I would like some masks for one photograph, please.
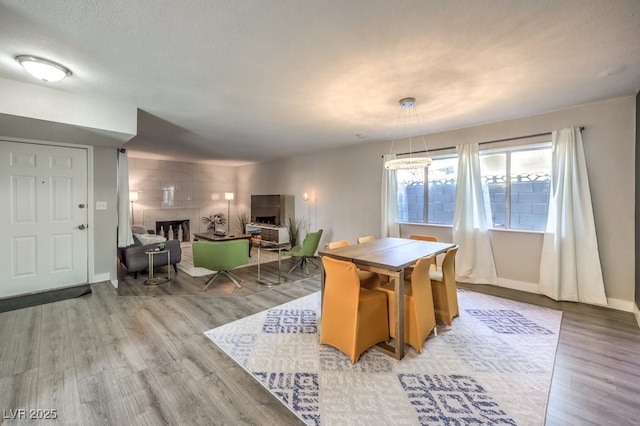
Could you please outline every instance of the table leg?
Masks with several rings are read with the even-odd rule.
[[[405,318],[404,313],[404,269],[399,273],[399,277],[395,279],[396,309],[396,358],[401,360],[404,356],[404,342],[405,338],[404,333],[404,322]]]
[[[257,281],[260,282],[261,280],[261,259],[260,261],[261,248],[262,247],[258,246],[258,255],[257,264],[258,276]]]
[[[147,285],[156,285],[163,284],[171,280],[171,270],[170,251],[167,251],[161,252],[147,252],[148,258],[148,279],[144,283]],[[167,259],[167,277],[154,277],[155,261],[155,255],[162,255],[166,253]]]
[[[278,281],[274,282],[269,281],[266,279],[262,279],[260,275],[260,256],[261,248],[259,248],[258,255],[258,283],[269,286],[274,285],[278,285],[287,282],[288,278],[283,276],[281,270],[281,256],[282,248],[280,248],[269,250],[272,251],[278,250]]]
[[[403,358],[405,353],[404,343],[405,339],[404,332],[404,270],[389,275],[389,277],[394,283],[395,302],[394,311],[387,314],[396,316],[396,324],[395,337],[393,342],[389,344],[384,342],[378,344],[377,347],[387,354],[399,360]]]
[[[150,253],[151,254],[148,254],[149,259],[148,260],[148,270],[149,268],[148,275],[149,275],[148,279],[151,284],[153,282],[154,274],[154,255]]]
[[[282,280],[281,267],[281,250],[278,250],[278,282],[279,284],[283,282]]]
[[[325,267],[321,268],[321,281],[320,285],[321,299],[321,304],[320,309],[322,313],[322,308],[323,304],[325,287],[326,277],[324,269],[324,268]]]

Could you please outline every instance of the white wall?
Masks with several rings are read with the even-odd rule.
[[[0,78],[0,136],[18,140],[41,141],[48,143],[77,144],[95,147],[92,168],[94,178],[92,183],[94,200],[107,202],[107,210],[95,210],[95,203],[91,203],[93,221],[90,225],[90,231],[93,235],[93,264],[89,264],[89,272],[94,271],[92,281],[116,280],[116,235],[117,217],[116,194],[116,149],[137,133],[137,108],[133,105],[101,99],[96,99],[75,95],[38,84],[29,84]]]
[[[117,227],[118,223],[117,210],[117,173],[117,149],[112,148],[96,147],[94,151],[93,173],[94,177],[94,201],[102,201],[107,203],[107,210],[95,210],[95,202],[90,206],[93,210],[94,264],[94,274],[96,278],[94,281],[99,282],[105,280],[117,281],[117,268],[114,247],[117,247]]]
[[[523,118],[461,129],[425,136],[429,148],[449,147],[464,143],[479,142],[546,132],[570,126],[586,126],[583,134],[605,285],[611,307],[631,311],[634,297],[635,266],[634,257],[635,101],[634,97],[626,97]],[[296,195],[296,213],[308,212],[312,229],[324,228],[325,233],[320,245],[337,238],[355,241],[356,237],[369,234],[380,235],[380,191],[382,171],[381,155],[389,151],[390,142],[357,145],[264,163],[239,167],[237,171],[237,191],[242,201],[248,204],[248,197],[253,193],[284,193]],[[542,238],[540,234],[508,231],[492,231],[492,238],[498,274],[503,284],[535,291]],[[402,226],[403,235],[414,233],[439,233],[450,238],[450,230],[418,226]],[[408,151],[408,146],[396,141],[396,152]],[[306,204],[302,199],[304,191],[313,196]]]
[[[52,126],[62,124],[70,125],[92,130],[99,138],[104,132],[109,135],[109,140],[118,146],[137,134],[137,109],[134,105],[102,99],[95,99],[68,93],[48,87],[0,78],[0,114],[37,120],[30,123],[32,127],[40,123],[47,123]],[[15,137],[28,138],[34,137],[23,133]],[[75,141],[65,141],[70,144]]]

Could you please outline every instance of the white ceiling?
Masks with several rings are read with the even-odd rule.
[[[18,54],[41,56],[70,67],[74,75],[49,87],[77,94],[135,104],[140,110],[138,135],[125,145],[132,154],[193,161],[216,160],[234,164],[272,159],[328,147],[393,139],[399,109],[397,100],[413,95],[425,134],[518,117],[621,96],[635,95],[640,88],[640,1],[636,0],[414,0],[180,0],[50,0],[44,1],[0,0],[0,77],[37,84],[13,59]]]

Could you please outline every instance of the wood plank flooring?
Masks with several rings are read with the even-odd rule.
[[[179,272],[170,283],[155,287],[143,285],[145,276],[121,278],[118,291],[108,283],[92,284],[93,293],[79,298],[0,314],[0,406],[3,424],[26,424],[25,420],[12,419],[10,414],[22,409],[56,409],[57,420],[35,423],[74,425],[173,424],[234,425],[287,425],[302,424],[294,415],[204,336],[204,331],[317,291],[319,287],[319,273],[311,265],[309,278],[298,269],[288,276],[291,282],[278,286],[266,287],[255,283],[256,267],[252,266],[236,271],[244,281],[242,290],[222,277],[205,292],[200,291],[208,277],[194,278]],[[464,286],[470,289],[561,310],[564,314],[547,415],[547,425],[636,425],[640,415],[640,330],[631,314],[571,303],[556,303],[542,296],[487,286]],[[262,273],[275,273],[275,266],[270,265]]]
[[[546,418],[546,425],[640,425],[640,330],[633,314],[582,304],[567,302],[556,302],[544,296],[490,286],[458,285],[468,289],[563,311],[560,335]]]

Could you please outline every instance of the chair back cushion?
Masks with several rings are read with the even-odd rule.
[[[410,239],[426,241],[433,242],[438,242],[438,241],[437,237],[428,235],[424,235],[414,234],[409,236]]]
[[[344,247],[349,245],[349,242],[346,240],[339,240],[341,241],[329,242],[327,244],[327,249],[333,249],[341,247]]]
[[[301,250],[301,255],[306,257],[310,257],[314,256],[320,241],[323,230],[321,229],[315,232],[311,232],[307,233],[303,242]]]
[[[364,243],[372,241],[376,240],[374,239],[376,238],[372,235],[368,235],[370,236],[358,237],[357,239],[357,243]]]
[[[443,280],[453,283],[455,282],[455,257],[458,250],[458,245],[448,250],[447,251],[442,262],[442,266]]]
[[[355,329],[360,295],[360,281],[353,263],[323,256],[322,260],[325,276],[325,286],[323,296],[322,312],[323,322],[327,321],[333,324],[337,324],[346,329]]]
[[[249,259],[248,255],[249,251],[249,241],[245,239],[240,240],[222,241],[194,241],[192,245],[193,251],[193,263],[195,267],[201,267],[216,271],[226,271],[248,263]]]

